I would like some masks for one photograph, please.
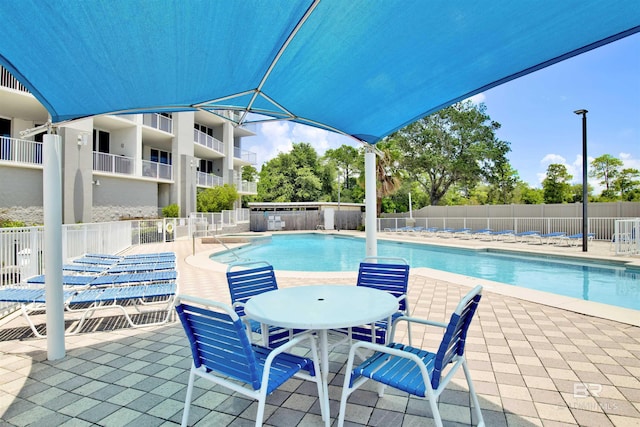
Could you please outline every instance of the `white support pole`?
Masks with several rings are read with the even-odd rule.
[[[366,218],[365,222],[366,238],[366,256],[377,256],[377,224],[376,220],[377,212],[376,175],[376,155],[372,145],[366,146],[365,157],[365,196],[366,200],[365,207],[365,212]]]
[[[46,320],[47,354],[48,360],[56,360],[65,357],[64,324],[64,310],[62,276],[62,193],[61,160],[62,139],[60,135],[46,134],[43,140],[43,194],[44,228],[45,289],[46,301]]]

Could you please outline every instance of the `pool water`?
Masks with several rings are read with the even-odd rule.
[[[490,251],[452,248],[437,246],[379,240],[377,247],[378,256],[402,257],[408,261],[411,267],[426,267],[581,299],[640,310],[640,269],[631,269],[615,264],[588,262],[578,262],[572,259],[555,256],[526,256],[500,251]],[[276,270],[303,271],[357,271],[359,263],[365,255],[365,239],[345,236],[314,234],[275,235],[270,238],[258,239],[246,246],[213,255],[211,259],[224,263],[235,262],[237,256],[245,260],[265,260],[272,264]]]

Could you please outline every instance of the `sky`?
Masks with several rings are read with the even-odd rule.
[[[625,168],[640,168],[640,34],[635,34],[535,72],[474,96],[472,100],[477,103],[483,102],[491,119],[501,124],[496,136],[501,140],[510,142],[511,150],[508,156],[513,168],[518,171],[520,178],[531,186],[540,188],[549,164],[560,163],[566,166],[575,183],[582,183],[582,116],[574,114],[574,110],[587,109],[587,157],[589,162],[602,154],[609,154],[622,160]],[[290,152],[293,143],[304,142],[312,144],[320,156],[329,148],[336,148],[344,144],[356,147],[361,145],[354,139],[312,127],[282,121],[256,125],[257,135],[243,140],[243,149],[257,153],[258,168],[281,152]],[[594,177],[588,180],[598,194],[602,187]]]

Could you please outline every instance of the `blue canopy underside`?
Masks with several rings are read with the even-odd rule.
[[[640,31],[640,1],[618,0],[613,7],[610,0],[518,1],[378,1],[360,0],[280,1],[141,1],[3,0],[0,5],[5,31],[0,42],[0,63],[16,76],[50,112],[54,123],[104,113],[236,109],[322,127],[374,143],[398,129],[434,111],[502,83],[596,47]]]

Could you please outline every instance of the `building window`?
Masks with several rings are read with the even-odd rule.
[[[155,149],[151,149],[150,152],[150,161],[158,163],[166,164],[171,165],[172,163],[172,158],[171,153],[166,151]]]
[[[110,132],[94,129],[93,130],[93,152],[110,153]]]

